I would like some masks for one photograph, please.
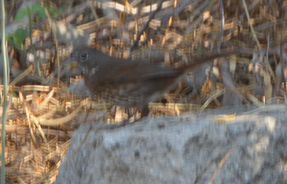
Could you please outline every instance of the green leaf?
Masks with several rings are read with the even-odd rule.
[[[54,7],[50,7],[49,10],[50,14],[51,12],[51,17],[54,19],[58,19],[60,16],[61,15],[63,14],[63,10],[61,9],[57,9]]]
[[[56,9],[52,6],[49,8],[49,12],[52,14],[54,14],[56,11]]]
[[[38,12],[39,18],[42,19],[46,18],[45,8],[44,10],[43,8],[43,11]]]
[[[19,45],[23,44],[23,43],[25,40],[28,34],[27,30],[22,28],[20,28],[16,30],[13,36],[13,40],[15,44]]]
[[[14,40],[13,39],[11,35],[6,35],[6,40],[10,41]]]
[[[44,7],[40,4],[34,4],[32,7],[32,11],[36,13],[40,12],[38,11],[43,11]]]
[[[42,19],[46,18],[45,9],[46,8],[39,4],[34,4],[32,7],[33,12],[37,13],[40,19]]]
[[[32,14],[31,13],[31,9],[28,5],[26,8],[26,10],[28,15]]]
[[[16,15],[15,18],[15,20],[19,20],[23,18],[27,15],[27,11],[23,10],[19,10]]]

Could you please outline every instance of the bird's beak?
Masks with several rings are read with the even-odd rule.
[[[62,63],[62,65],[70,66],[68,67],[71,69],[77,68],[78,64],[78,61],[77,61],[70,57],[66,58]]]

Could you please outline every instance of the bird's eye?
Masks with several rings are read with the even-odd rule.
[[[88,59],[88,53],[85,51],[83,51],[80,55],[80,61],[83,62],[87,61]]]

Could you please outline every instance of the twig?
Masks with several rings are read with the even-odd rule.
[[[131,52],[137,47],[140,37],[147,28],[148,27],[150,22],[154,17],[157,12],[161,9],[162,5],[162,4],[164,0],[162,0],[158,3],[157,8],[150,16],[149,19],[143,27],[141,31],[137,34],[137,38],[136,38],[134,43],[132,45],[130,49]]]

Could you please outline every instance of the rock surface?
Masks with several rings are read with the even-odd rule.
[[[285,106],[272,106],[252,111],[247,108],[238,110],[234,119],[219,114],[231,115],[235,111],[223,109],[208,111],[202,113],[186,114],[179,117],[162,117],[153,119],[148,118],[138,123],[115,129],[104,129],[104,125],[90,124],[83,124],[74,134],[65,158],[62,162],[55,184],[93,184],[179,184],[206,183],[221,184],[225,183],[242,184],[256,183],[267,184],[287,183],[286,167],[287,159],[287,115]]]

